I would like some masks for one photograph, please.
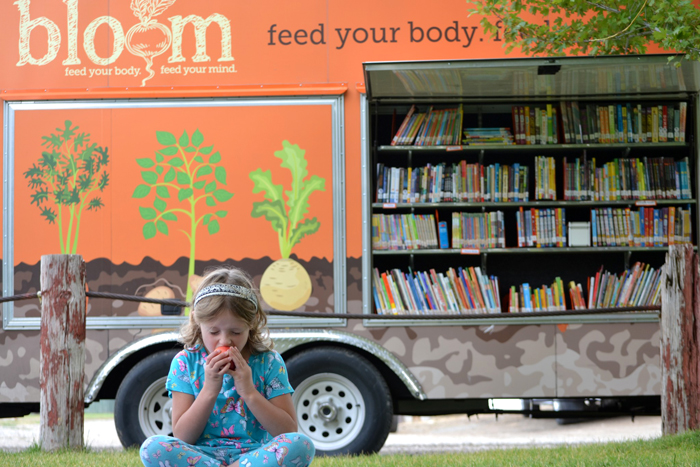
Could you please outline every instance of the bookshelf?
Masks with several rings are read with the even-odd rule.
[[[368,98],[368,135],[366,211],[370,220],[366,237],[372,245],[366,267],[371,271],[371,314],[472,314],[513,313],[659,304],[659,271],[670,243],[697,243],[698,220],[697,201],[696,94],[686,88],[687,72],[655,57],[641,57],[629,66],[618,60],[613,66],[604,60],[561,60],[559,72],[540,74],[541,65],[511,67],[511,61],[476,66],[466,62],[365,65]],[[434,305],[420,302],[433,297]]]

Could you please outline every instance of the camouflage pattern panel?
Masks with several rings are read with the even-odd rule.
[[[178,329],[167,328],[157,329],[140,329],[135,328],[131,329],[114,329],[109,331],[109,354],[110,356],[117,352],[128,344],[148,336],[166,331],[177,331]]]
[[[555,361],[555,338],[556,330],[554,325],[439,326],[426,326],[367,328],[358,323],[350,325],[350,332],[372,339],[385,347],[404,363],[418,380],[429,399],[512,397],[554,397],[556,388]]]
[[[660,328],[658,323],[609,323],[605,324],[580,324],[558,325],[556,341],[557,357],[557,397],[569,397],[632,395],[657,395],[661,393],[661,373],[659,343],[660,339]]]
[[[0,382],[0,403],[17,402],[26,402],[31,403],[40,401],[40,330],[12,331],[6,331],[0,330]],[[85,359],[85,374],[84,386],[85,388],[98,369],[107,358],[107,331],[101,330],[88,330],[86,336]]]

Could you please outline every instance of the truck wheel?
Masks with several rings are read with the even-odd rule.
[[[122,444],[126,448],[141,445],[146,438],[155,435],[172,435],[172,402],[165,387],[166,378],[173,358],[179,350],[168,350],[158,352],[147,357],[134,366],[128,373],[119,387],[115,401],[114,417],[117,433]]]
[[[330,347],[322,347],[303,351],[287,360],[287,365],[290,382],[295,389],[292,399],[297,413],[299,431],[312,438],[318,455],[349,455],[378,452],[386,441],[392,422],[392,400],[388,387],[378,370],[363,357],[349,350]]]

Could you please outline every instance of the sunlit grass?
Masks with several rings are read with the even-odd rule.
[[[432,454],[428,455],[380,455],[349,457],[319,458],[312,463],[316,467],[433,467],[438,466],[531,467],[550,466],[554,467],[579,466],[651,467],[658,466],[700,466],[700,430],[675,436],[664,436],[657,439],[582,445],[570,447],[492,450],[469,453]],[[65,451],[46,453],[34,446],[27,450],[15,453],[0,452],[0,465],[36,467],[64,465],[94,467],[132,466],[137,467],[141,466],[137,450],[95,451],[89,449],[84,451]]]

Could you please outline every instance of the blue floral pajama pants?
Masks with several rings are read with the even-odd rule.
[[[237,443],[215,447],[187,444],[174,437],[159,435],[148,438],[142,445],[140,451],[140,456],[144,466],[153,467],[180,467],[197,466],[201,467],[228,466],[239,460],[239,467],[305,467],[311,464],[315,451],[312,441],[306,436],[300,433],[289,433],[280,435],[264,445],[249,447],[244,447]]]

